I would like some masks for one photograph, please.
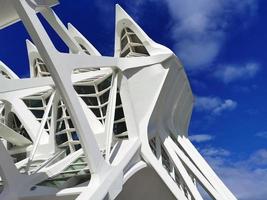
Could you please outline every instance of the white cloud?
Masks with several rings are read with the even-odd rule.
[[[266,200],[267,192],[267,169],[260,169],[252,170],[247,168],[243,168],[238,166],[220,166],[218,170],[220,175],[224,181],[226,185],[230,188],[237,197],[240,200]]]
[[[206,142],[211,140],[214,139],[214,136],[206,134],[197,134],[189,136],[190,140],[193,142],[201,143],[202,142]]]
[[[261,149],[251,154],[247,159],[236,161],[235,162],[230,159],[230,154],[223,154],[221,149],[212,148],[211,147],[212,151],[203,150],[201,151],[206,159],[210,164],[217,174],[221,177],[223,181],[236,196],[240,200],[265,200],[267,195],[267,149]],[[204,153],[208,151],[208,154]]]
[[[200,67],[207,66],[212,62],[217,55],[219,51],[220,47],[220,44],[216,41],[197,41],[185,40],[176,44],[174,48],[177,53],[177,54],[185,64],[187,68],[192,69],[190,70],[197,69]]]
[[[259,0],[206,0],[161,0],[149,0],[149,3],[166,3],[169,10],[171,27],[167,33],[174,41],[173,48],[174,50],[188,69],[194,70],[209,67],[216,58],[220,51],[225,40],[230,33],[229,32],[231,26],[235,25],[233,21],[237,19],[243,23],[238,26],[247,25],[251,20],[257,11],[258,3]],[[138,0],[132,1],[127,0],[127,6],[126,10],[131,9],[131,13],[136,14],[135,19],[139,19],[140,12],[145,12],[143,5],[145,5],[147,1]],[[110,16],[113,11],[111,8],[113,3],[112,2],[101,0],[94,2],[104,16]],[[106,23],[109,27],[111,25]]]
[[[258,3],[259,0],[206,0],[159,0],[149,0],[148,3],[166,3],[169,10],[171,27],[166,34],[168,34],[174,40],[173,49],[188,69],[193,70],[197,69],[198,70],[211,66],[211,65],[218,55],[223,45],[226,38],[228,37],[230,28],[234,25],[234,21],[239,21],[239,26],[239,27],[247,25],[251,20],[257,11]],[[140,15],[140,12],[145,12],[144,5],[148,2],[140,0],[132,1],[127,0],[125,9],[128,10],[135,14],[134,19],[138,19]],[[110,9],[113,5],[109,1],[99,0],[95,2],[95,3],[104,16],[110,16],[114,9]],[[106,23],[107,27],[111,25]],[[241,20],[243,24],[240,24]]]
[[[236,102],[230,99],[228,99],[226,100],[212,111],[214,112],[212,113],[219,114],[225,110],[232,110],[236,108],[237,104]]]
[[[236,66],[232,65],[226,66],[222,66],[213,73],[213,76],[222,81],[225,83],[228,83],[233,82],[239,80],[243,80],[252,78],[256,75],[260,68],[258,63],[249,63],[243,66]]]
[[[198,69],[208,67],[214,60],[217,56],[227,35],[227,31],[231,24],[231,21],[237,16],[247,22],[250,17],[256,13],[258,0],[241,0],[243,1],[235,0],[197,0],[199,1],[191,0],[166,0],[172,19],[173,27],[171,30],[172,36],[176,42],[174,46],[175,50],[178,55],[189,69]]]
[[[233,110],[236,108],[237,104],[236,102],[230,99],[222,100],[221,98],[217,97],[196,97],[195,103],[195,107],[197,111],[204,111],[209,112],[212,114],[220,115],[223,111],[227,111]]]

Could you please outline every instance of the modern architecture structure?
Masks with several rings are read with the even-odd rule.
[[[201,200],[205,198],[200,190],[205,191],[212,199],[223,200],[236,200],[234,196],[222,182],[190,142],[187,133],[193,105],[193,95],[182,64],[171,50],[151,40],[146,34],[120,6],[116,5],[115,57],[102,56],[78,30],[70,24],[66,27],[53,11],[51,7],[57,4],[57,0],[0,0],[0,27],[4,28],[21,19],[33,41],[26,40],[29,58],[30,78],[21,79],[1,61],[0,68],[0,200],[105,200],[109,199],[126,200],[169,200],[173,199],[186,200]],[[39,19],[41,14],[69,48],[69,52],[59,52]]]

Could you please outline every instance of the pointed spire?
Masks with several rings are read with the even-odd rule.
[[[119,4],[116,4],[115,8],[116,10],[116,22],[117,22],[122,19],[127,19],[127,18],[133,21],[134,21],[126,12]]]
[[[12,79],[19,79],[19,78],[7,65],[0,60],[0,74],[4,74],[3,75]],[[4,75],[5,74],[7,75]]]
[[[33,51],[38,52],[37,48],[36,47],[30,40],[26,39],[26,44],[28,52],[28,53]]]
[[[39,54],[38,50],[34,44],[29,40],[27,38],[26,43],[28,55],[29,64],[30,72],[30,76],[31,78],[35,77],[34,68],[34,60],[37,58],[41,58],[40,54]]]
[[[83,45],[90,54],[90,55],[94,55],[101,56],[101,55],[97,49],[80,33],[71,23],[68,23],[68,30],[69,32],[76,41],[81,45]]]
[[[165,53],[172,53],[172,51],[162,45],[159,44],[153,41],[142,29],[127,13],[120,5],[116,4],[116,20],[115,41],[115,57],[119,57],[121,52],[121,35],[122,31],[124,28],[128,28],[132,30],[140,40],[150,55],[155,55]]]

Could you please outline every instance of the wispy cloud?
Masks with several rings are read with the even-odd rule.
[[[246,19],[246,23],[257,11],[257,6],[258,0],[223,0],[225,1],[217,0],[185,0],[187,1],[179,0],[166,0],[168,6],[172,17],[173,27],[171,30],[172,36],[175,41],[174,47],[178,55],[189,69],[198,69],[210,66],[217,56],[221,49],[227,35],[228,28],[231,27],[233,19],[238,18]]]
[[[200,143],[209,141],[214,139],[214,136],[207,134],[196,134],[189,136],[189,137],[192,142]]]
[[[231,154],[230,151],[229,151],[225,149],[221,148],[207,147],[208,148],[201,149],[201,153],[206,156],[216,156],[214,157],[223,156],[229,156]]]
[[[256,136],[262,138],[267,139],[267,131],[263,131],[256,133]]]
[[[210,148],[205,150],[201,150],[204,157],[205,157],[216,172],[222,179],[223,181],[236,196],[239,200],[265,200],[267,195],[267,149],[262,149],[258,150],[251,154],[247,159],[235,161],[235,163],[231,158],[231,153],[224,149]]]
[[[256,165],[261,166],[267,165],[267,149],[260,149],[258,150],[251,155],[249,160],[248,161],[248,162]]]
[[[236,108],[237,104],[238,103],[230,99],[228,99],[224,100],[218,97],[196,97],[195,104],[195,108],[197,111],[201,111],[208,112],[212,114],[219,115],[224,111],[228,111],[233,110]]]
[[[225,66],[220,66],[213,74],[214,77],[221,81],[222,81],[227,84],[228,83],[233,82],[239,80],[244,80],[252,78],[257,74],[260,68],[259,64],[257,63],[249,63],[242,66],[231,65]]]

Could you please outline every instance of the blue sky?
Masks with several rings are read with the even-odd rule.
[[[265,24],[267,20],[267,2],[263,0],[142,0],[131,1],[76,0],[74,5],[72,1],[64,1],[54,9],[65,24],[70,21],[103,55],[113,55],[114,35],[115,3],[119,3],[136,21],[152,39],[172,49],[181,60],[188,74],[195,97],[195,106],[190,127],[189,134],[197,147],[239,199],[244,200],[266,200],[267,192],[267,126],[266,122],[267,114],[266,102],[267,96],[266,88],[267,82],[266,74],[267,56],[267,28]],[[23,78],[29,76],[28,61],[25,41],[29,37],[21,23],[18,23],[0,31],[0,59]],[[60,41],[56,39],[58,49],[67,51]]]

